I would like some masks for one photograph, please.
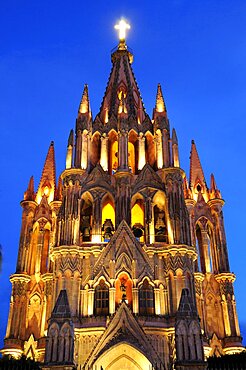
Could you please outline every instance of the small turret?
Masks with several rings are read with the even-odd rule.
[[[189,186],[188,181],[186,176],[185,176],[183,184],[184,194],[184,198],[187,199],[191,199],[192,197],[192,196]]]
[[[210,199],[214,199],[217,198],[222,199],[221,194],[217,187],[215,180],[215,178],[213,174],[211,174],[210,185]]]
[[[29,200],[31,201],[35,199],[34,184],[34,178],[35,177],[31,176],[26,192],[24,194],[24,200]]]
[[[73,324],[71,318],[71,313],[66,290],[61,290],[50,318],[49,323],[46,345],[45,359],[45,363],[42,369],[49,369],[53,367],[56,368],[65,364],[66,369],[70,370],[74,369],[73,356],[74,358],[74,331]]]
[[[42,173],[41,179],[39,185],[38,190],[36,194],[36,201],[39,205],[44,194],[47,198],[48,202],[49,203],[54,200],[54,196],[56,184],[56,170],[55,159],[54,146],[54,142],[52,141],[49,148],[46,158]]]
[[[156,102],[155,109],[156,113],[163,113],[165,116],[167,112],[165,103],[163,95],[162,90],[160,83],[159,82],[157,89]]]
[[[172,134],[172,151],[173,161],[173,165],[174,167],[178,167],[180,166],[179,161],[179,154],[178,145],[178,141],[175,129],[173,127]]]
[[[68,141],[67,149],[66,162],[66,169],[70,169],[72,167],[73,163],[73,154],[74,138],[74,134],[72,129],[70,132],[70,133]]]
[[[178,310],[176,314],[175,333],[176,356],[176,360],[175,369],[179,370],[190,369],[198,370],[206,369],[206,364],[204,360],[203,346],[199,319],[196,307],[190,294],[189,289],[183,289],[181,296]]]
[[[205,192],[207,189],[207,187],[204,174],[199,157],[196,146],[194,140],[192,140],[191,150],[190,159],[190,181],[189,183],[192,190],[196,188],[197,188],[198,193],[200,191]]]
[[[86,169],[88,164],[88,134],[91,130],[92,115],[90,107],[89,97],[88,90],[88,86],[89,85],[85,84],[81,100],[79,107],[78,116],[76,122],[76,140],[75,144],[74,163],[75,168],[79,168]]]
[[[55,193],[54,201],[55,200],[61,201],[62,199],[62,180],[61,175],[58,180],[58,183]]]
[[[89,99],[88,86],[89,85],[85,84],[81,100],[79,107],[79,112],[78,110],[79,115],[82,114],[91,114],[90,105]]]

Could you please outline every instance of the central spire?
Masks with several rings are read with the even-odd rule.
[[[139,89],[131,66],[133,60],[133,56],[126,44],[126,31],[130,29],[130,25],[125,20],[121,19],[115,26],[115,28],[119,33],[119,43],[116,49],[113,49],[111,56],[112,66],[111,72],[101,106],[100,111],[96,117],[95,121],[99,126],[101,124],[113,127],[117,121],[119,117],[128,119],[129,131],[134,126],[136,131],[142,130],[142,128],[138,126],[144,123],[150,124],[150,119],[146,113]]]

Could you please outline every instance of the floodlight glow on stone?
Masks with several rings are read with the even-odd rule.
[[[122,42],[124,42],[126,37],[126,30],[130,29],[131,28],[129,24],[127,23],[126,22],[126,21],[122,19],[123,20],[120,20],[118,24],[116,24],[114,28],[119,31],[119,40]]]

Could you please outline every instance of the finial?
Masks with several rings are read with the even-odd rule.
[[[85,83],[83,92],[82,97],[79,108],[79,113],[89,113],[90,109],[89,98],[88,89],[88,85],[86,84]]]
[[[156,107],[155,107],[157,112],[160,113],[166,112],[166,108],[164,99],[160,83],[159,83],[157,88],[156,103]]]
[[[130,29],[130,25],[123,19],[121,19],[118,24],[115,25],[114,28],[119,31],[119,37],[120,43],[118,44],[122,46],[124,45],[125,47],[126,31],[126,30]]]

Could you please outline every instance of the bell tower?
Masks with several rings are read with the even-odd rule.
[[[32,176],[21,204],[23,208],[22,224],[16,272],[10,278],[13,287],[4,348],[1,353],[13,356],[29,355],[41,362],[44,369],[106,369],[113,370],[127,366],[132,369],[206,369],[205,356],[239,352],[243,349],[239,329],[233,285],[236,276],[230,272],[222,210],[224,201],[212,175],[210,189],[207,185],[194,140],[191,149],[189,180],[181,166],[178,136],[169,120],[162,87],[158,83],[151,119],[146,111],[133,70],[133,53],[126,43],[126,32],[131,26],[122,20],[116,27],[119,32],[119,42],[111,55],[112,66],[102,103],[94,119],[91,111],[88,85],[84,86],[74,129],[70,130],[67,143],[64,170],[56,180],[54,145],[51,141],[37,191]]]

